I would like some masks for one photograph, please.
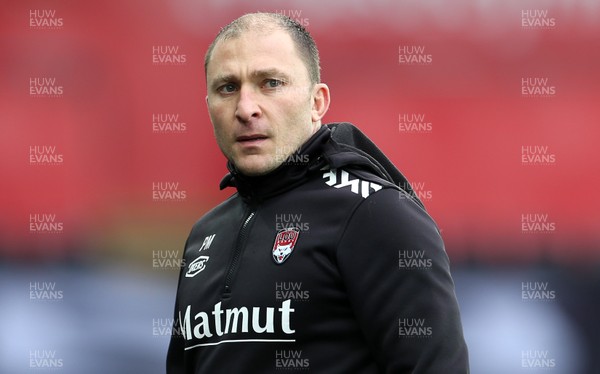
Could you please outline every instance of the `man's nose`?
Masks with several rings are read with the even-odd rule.
[[[257,101],[257,97],[258,93],[254,91],[251,87],[243,86],[240,88],[239,99],[236,109],[235,115],[241,122],[245,123],[251,120],[253,117],[258,118],[261,114],[261,110],[259,106]]]

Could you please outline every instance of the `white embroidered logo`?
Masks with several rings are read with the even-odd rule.
[[[189,264],[188,269],[185,275],[187,277],[193,277],[204,270],[209,259],[209,256],[199,256]],[[215,233],[204,238],[203,243],[198,252],[201,252],[208,249],[212,243],[216,235]]]
[[[344,170],[340,170],[339,174],[338,173],[337,169],[330,169],[323,174],[323,178],[330,178],[325,183],[336,188],[340,188],[350,186],[353,193],[358,194],[365,198],[369,196],[372,190],[375,192],[383,188],[381,185],[371,182],[362,180],[357,178],[350,181],[348,172]],[[338,184],[338,174],[340,176],[340,180]]]

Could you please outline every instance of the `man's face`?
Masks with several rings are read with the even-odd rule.
[[[218,42],[214,49],[207,68],[207,102],[218,145],[226,157],[245,175],[259,175],[267,173],[281,164],[288,156],[299,148],[320,126],[320,116],[315,117],[315,93],[319,94],[318,86],[310,83],[307,69],[300,57],[290,36],[283,29],[270,32],[260,31],[247,31],[234,38]]]

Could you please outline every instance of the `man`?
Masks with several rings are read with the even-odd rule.
[[[330,101],[329,88],[320,82],[318,53],[313,40],[301,25],[282,15],[256,12],[241,17],[222,29],[210,46],[205,58],[208,108],[219,147],[228,160],[229,173],[221,183],[221,188],[235,187],[238,192],[198,220],[187,240],[175,307],[175,322],[167,359],[167,373],[268,373],[283,370],[308,370],[319,373],[468,373],[467,353],[447,257],[437,227],[398,170],[358,129],[348,123],[321,125]]]

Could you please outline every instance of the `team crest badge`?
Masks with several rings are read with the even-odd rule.
[[[277,233],[272,251],[273,259],[277,264],[281,264],[289,258],[293,251],[297,241],[300,231],[298,228],[288,228],[282,230]]]

